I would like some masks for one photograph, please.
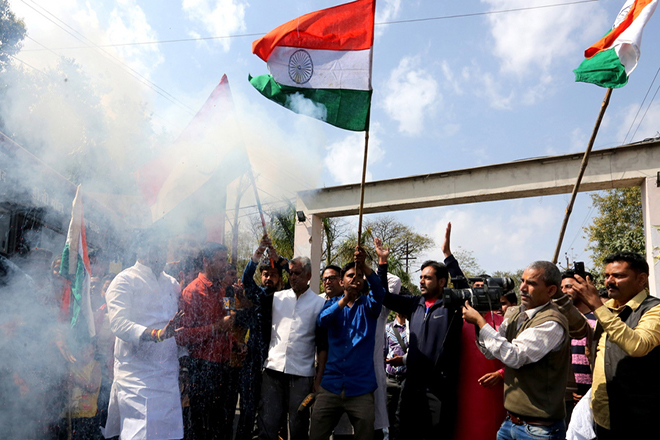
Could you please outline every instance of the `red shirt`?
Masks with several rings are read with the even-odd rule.
[[[179,324],[184,328],[176,333],[176,340],[178,344],[187,346],[192,357],[220,363],[229,362],[231,347],[231,337],[229,332],[218,333],[213,330],[214,324],[218,323],[227,315],[227,311],[223,308],[222,299],[226,295],[223,288],[213,283],[203,274],[199,273],[198,277],[189,284],[183,291],[179,301],[179,309],[185,313]]]

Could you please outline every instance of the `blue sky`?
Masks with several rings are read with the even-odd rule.
[[[533,157],[584,151],[606,90],[589,84],[575,83],[572,71],[582,61],[583,51],[609,29],[624,0],[606,0],[577,3],[565,0],[467,0],[460,2],[382,0],[377,3],[376,23],[425,18],[459,16],[465,17],[377,25],[374,50],[372,120],[369,179],[376,180],[492,164]],[[140,103],[152,114],[151,123],[161,143],[175,138],[226,72],[233,92],[242,132],[258,175],[264,203],[293,197],[297,190],[359,182],[363,137],[290,112],[261,97],[247,82],[247,76],[267,73],[266,65],[250,52],[253,38],[239,35],[264,33],[297,16],[337,4],[329,0],[272,2],[236,0],[118,0],[112,1],[90,0],[12,0],[12,8],[25,22],[30,36],[18,58],[41,70],[54,66],[60,55],[76,58],[103,96],[109,119],[132,109],[126,102]],[[485,270],[516,270],[537,259],[551,259],[569,195],[420,210],[394,214],[440,244],[447,220],[454,224],[453,246],[470,250]],[[599,149],[654,136],[660,129],[660,98],[652,104],[633,138],[624,139],[660,65],[660,18],[656,14],[645,29],[640,62],[626,87],[615,90],[594,148]],[[581,229],[590,220],[590,197],[580,193],[560,255],[590,261]],[[98,45],[228,36],[237,37],[156,44],[136,44],[90,50],[61,28],[66,26]],[[126,73],[108,53],[177,99],[165,98]],[[438,248],[421,257],[442,258]],[[504,13],[485,13],[533,7],[538,9]],[[641,113],[659,86],[655,83]]]

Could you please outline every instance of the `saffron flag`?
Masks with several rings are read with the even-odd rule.
[[[210,204],[217,205],[224,202],[224,186],[242,174],[245,170],[249,161],[234,113],[233,102],[227,76],[223,75],[221,80],[202,107],[174,143],[155,159],[141,167],[137,176],[139,189],[151,213],[151,222],[156,222],[203,188],[208,188],[207,196]],[[214,208],[224,211],[224,206]],[[199,205],[194,212],[201,212]]]
[[[271,74],[248,78],[250,83],[265,97],[298,113],[302,112],[299,98],[309,99],[320,108],[321,112],[314,112],[314,116],[334,126],[355,131],[365,131],[368,127],[372,92],[371,79],[375,0],[359,0],[353,2],[310,13],[290,21],[273,30],[263,37],[253,42],[252,52],[266,61]]]
[[[629,75],[636,68],[639,58],[643,29],[657,7],[658,0],[627,0],[618,15],[611,30],[600,40],[585,51],[585,59],[578,68],[574,70],[576,81],[592,83],[606,88],[619,88],[627,84]]]
[[[71,281],[70,292],[71,292],[69,309],[72,329],[79,325],[82,317],[90,338],[95,336],[95,330],[90,295],[91,269],[88,254],[85,229],[83,204],[80,184],[77,189],[72,208],[72,214],[62,258],[60,269],[60,274],[67,278]]]

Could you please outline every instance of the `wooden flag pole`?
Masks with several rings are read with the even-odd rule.
[[[267,235],[267,231],[265,219],[259,197],[255,179],[253,173],[251,165],[248,168],[248,172],[254,192],[256,202],[260,216],[261,221],[264,235]],[[269,257],[271,267],[275,267],[273,259]]]
[[[555,265],[557,263],[564,236],[567,226],[582,179],[588,163],[589,155],[593,146],[596,137],[605,112],[609,103],[612,92],[612,88],[608,88],[601,106],[601,108],[587,148],[583,157],[579,173],[571,195],[571,198],[566,210],[556,248],[552,261]]]
[[[369,130],[365,130],[365,143],[362,175],[360,191],[359,217],[358,225],[358,229],[357,244],[361,246],[361,237],[362,227],[363,213],[364,197],[366,174],[367,164],[368,150],[369,134]]]

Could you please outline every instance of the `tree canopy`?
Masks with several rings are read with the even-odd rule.
[[[591,194],[592,204],[598,214],[593,217],[592,224],[584,228],[589,244],[587,249],[592,251],[592,259],[595,265],[592,272],[601,274],[603,267],[602,259],[612,253],[622,251],[636,252],[645,255],[645,240],[641,199],[641,191],[639,187],[632,187],[609,190],[601,193]]]

